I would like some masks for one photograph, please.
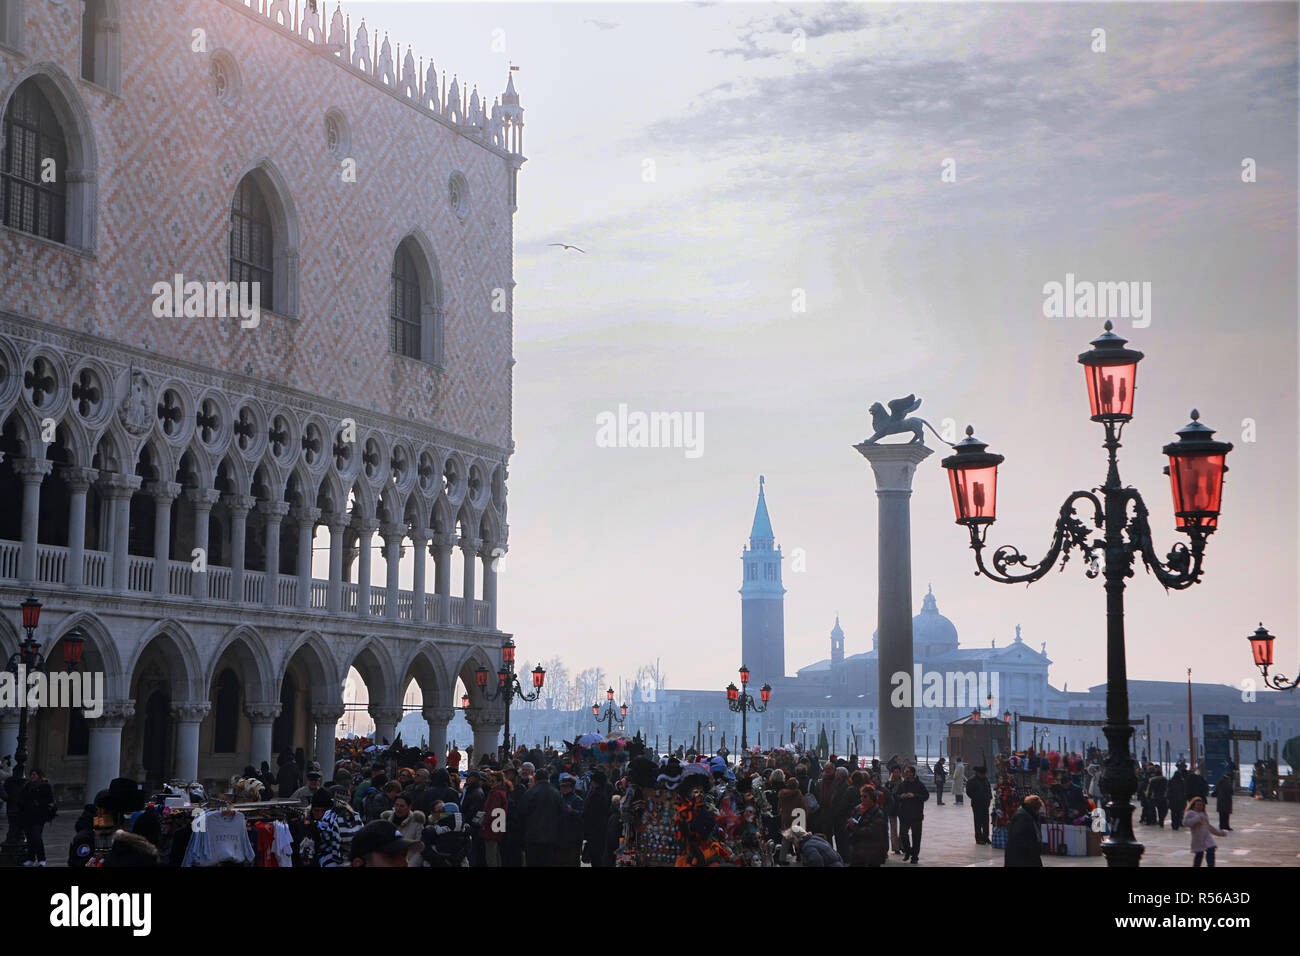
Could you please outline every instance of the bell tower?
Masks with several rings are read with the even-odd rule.
[[[778,683],[785,675],[784,638],[784,592],[781,569],[782,555],[775,543],[774,535],[765,500],[764,477],[760,475],[758,499],[748,544],[742,555],[742,587],[739,592],[742,599],[742,663],[750,669],[752,684]]]

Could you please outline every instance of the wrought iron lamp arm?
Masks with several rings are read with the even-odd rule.
[[[1288,680],[1284,675],[1276,674],[1271,677],[1265,671],[1264,676],[1265,685],[1271,689],[1279,691],[1292,691],[1300,687],[1300,676],[1293,680]]]
[[[1100,539],[1089,541],[1091,532],[1087,524],[1076,515],[1075,502],[1085,499],[1094,506],[1093,525],[1100,529],[1104,523],[1104,512],[1100,499],[1090,491],[1075,491],[1066,500],[1060,509],[1052,542],[1046,555],[1038,562],[1033,564],[1014,546],[1004,545],[997,548],[992,557],[993,570],[984,563],[982,552],[984,547],[983,534],[989,526],[970,525],[971,547],[975,552],[977,572],[1002,584],[1034,583],[1051,570],[1062,555],[1061,566],[1062,571],[1072,549],[1079,548],[1088,560],[1087,576],[1094,579],[1099,573],[1097,553],[1104,547]],[[1018,566],[1026,568],[1024,573],[1013,573],[1010,569]]]
[[[1149,573],[1153,573],[1166,589],[1183,590],[1199,582],[1203,572],[1202,564],[1207,535],[1199,527],[1188,528],[1191,538],[1191,547],[1181,541],[1174,544],[1163,562],[1157,557],[1151,533],[1148,510],[1139,492],[1133,488],[1125,488],[1125,500],[1133,502],[1134,512],[1127,525],[1130,550],[1140,553]]]

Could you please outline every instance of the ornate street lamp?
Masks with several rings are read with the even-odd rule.
[[[771,687],[766,682],[760,689],[761,706],[747,690],[750,673],[749,669],[743,664],[739,669],[743,690],[737,689],[733,681],[727,686],[726,693],[729,710],[742,714],[741,752],[747,751],[747,713],[751,710],[757,713],[765,712],[771,697]]]
[[[1300,675],[1289,681],[1280,673],[1270,678],[1268,671],[1273,662],[1273,643],[1275,639],[1264,627],[1261,622],[1259,627],[1249,638],[1255,664],[1259,667],[1264,678],[1266,686],[1279,691],[1294,691],[1300,684]]]
[[[503,700],[505,707],[503,742],[498,751],[498,760],[504,760],[502,751],[509,748],[510,734],[510,710],[512,701],[516,698],[526,702],[532,702],[537,700],[544,685],[545,671],[539,663],[532,671],[532,683],[534,690],[530,693],[525,692],[514,670],[516,646],[512,639],[507,639],[502,648],[502,664],[497,673],[497,685],[491,692],[487,691],[489,672],[487,668],[480,666],[476,671],[476,681],[486,701]]]
[[[598,723],[603,721],[607,722],[607,734],[612,733],[613,722],[617,718],[621,726],[626,718],[629,706],[625,703],[616,709],[614,702],[614,692],[611,686],[606,692],[607,702],[604,712],[600,711],[602,706],[598,703],[592,705],[592,713]]]
[[[20,605],[22,625],[27,635],[7,661],[6,671],[15,676],[15,685],[26,691],[28,677],[33,673],[48,673],[48,662],[41,653],[40,645],[33,636],[38,627],[43,604],[33,594]],[[25,693],[23,693],[19,714],[18,732],[15,747],[13,776],[21,781],[24,776],[25,765],[29,755],[27,750],[28,730],[28,707]],[[81,663],[86,638],[80,628],[74,627],[62,639],[63,662],[67,670],[76,670]],[[15,862],[25,846],[25,834],[11,827],[7,832],[0,855],[7,862]]]
[[[1103,848],[1109,866],[1137,866],[1144,848],[1133,836],[1131,798],[1138,785],[1132,764],[1122,599],[1137,556],[1166,589],[1183,590],[1200,581],[1205,543],[1216,527],[1230,443],[1213,441],[1213,431],[1199,422],[1199,413],[1193,409],[1190,423],[1177,432],[1178,440],[1164,447],[1173,494],[1176,530],[1187,535],[1191,544],[1178,541],[1161,562],[1153,544],[1147,506],[1138,491],[1121,483],[1116,459],[1123,427],[1132,417],[1137,365],[1144,355],[1130,348],[1107,321],[1104,331],[1078,359],[1084,370],[1092,420],[1103,424],[1108,458],[1107,479],[1099,489],[1073,492],[1060,508],[1052,542],[1044,559],[1032,564],[1015,546],[1003,545],[992,554],[992,569],[984,561],[985,536],[996,515],[996,478],[1003,456],[991,454],[968,426],[965,438],[942,463],[949,472],[956,522],[967,527],[978,573],[1000,583],[1025,584],[1038,581],[1060,561],[1062,570],[1071,550],[1077,548],[1086,562],[1087,578],[1104,577],[1107,614],[1107,715],[1103,730],[1109,745],[1102,785],[1111,798],[1112,831]],[[1091,506],[1090,521],[1085,522],[1075,512],[1080,502]]]

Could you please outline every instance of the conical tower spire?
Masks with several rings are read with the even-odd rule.
[[[764,488],[765,478],[761,474],[759,480],[759,494],[750,536],[750,548],[756,550],[770,550],[774,544],[774,533],[765,500]]]

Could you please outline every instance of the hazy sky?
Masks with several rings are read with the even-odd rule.
[[[762,473],[779,544],[806,554],[806,571],[786,574],[787,672],[825,656],[836,611],[851,654],[868,649],[876,615],[876,501],[870,467],[850,446],[870,433],[867,406],[915,391],[930,422],[969,424],[1005,458],[990,545],[1016,543],[1035,561],[1047,546],[1060,501],[1106,476],[1100,426],[1090,423],[1078,355],[1101,328],[1101,319],[1043,317],[1044,283],[1066,279],[1151,282],[1150,326],[1117,325],[1147,357],[1139,369],[1136,416],[1125,432],[1120,472],[1147,496],[1161,555],[1177,540],[1160,450],[1195,408],[1236,447],[1202,585],[1169,595],[1139,567],[1127,594],[1129,673],[1133,678],[1235,682],[1252,674],[1245,635],[1262,619],[1278,637],[1278,666],[1292,674],[1297,659],[1296,6],[1263,4],[1015,5],[503,4],[348,3],[349,11],[495,96],[512,60],[527,122],[516,234],[514,457],[510,469],[510,555],[502,567],[500,627],[515,634],[522,660],[561,655],[573,670],[597,664],[616,677],[660,656],[671,686],[724,687],[740,663],[740,558]],[[930,583],[965,647],[1012,640],[1017,622],[1032,646],[1046,640],[1053,684],[1077,689],[1104,681],[1104,592],[1076,560],[1027,590],[975,578],[965,530],[954,524],[937,442],[920,469],[912,498],[914,605]],[[703,414],[703,451],[597,447],[596,417],[619,407]],[[1243,159],[1256,161],[1257,182],[1242,182]],[[585,247],[587,256],[548,247],[557,240]],[[1105,29],[1106,52],[1093,52],[1095,29]],[[946,159],[955,161],[955,183],[941,180]],[[793,311],[795,289],[806,294],[806,312]]]

